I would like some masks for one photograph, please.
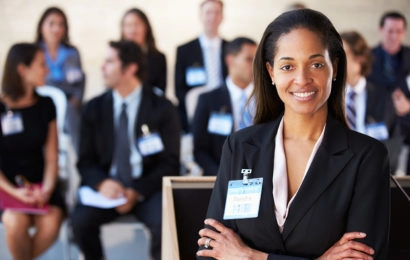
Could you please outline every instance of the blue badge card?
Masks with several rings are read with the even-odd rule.
[[[207,83],[207,76],[206,71],[204,67],[188,67],[186,70],[186,82],[188,86],[192,87],[204,85]]]
[[[239,219],[254,218],[258,217],[261,195],[263,180],[263,178],[254,178],[252,179],[248,179],[245,185],[243,180],[235,180],[229,181],[226,201],[224,214],[223,218],[224,220],[235,219]]]
[[[7,111],[6,113],[2,114],[1,118],[1,122],[2,132],[4,136],[20,133],[24,131],[23,122],[22,117],[20,113],[14,113],[11,111]]]
[[[145,135],[142,137],[138,139],[138,147],[140,152],[142,156],[147,156],[159,153],[163,151],[164,150],[164,146],[161,138],[159,134],[157,133],[153,133],[151,134]]]
[[[232,132],[233,124],[233,118],[231,114],[223,113],[215,113],[215,112],[211,114],[211,115],[208,122],[208,126],[207,129],[209,133],[220,135],[227,136]]]

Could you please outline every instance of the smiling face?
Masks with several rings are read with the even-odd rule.
[[[285,34],[280,37],[277,42],[277,49],[273,59],[273,67],[268,63],[265,64],[274,83],[279,96],[285,106],[285,114],[290,114],[307,115],[311,116],[317,113],[323,113],[327,116],[327,101],[330,95],[332,86],[332,80],[336,75],[336,70],[332,64],[328,50],[323,46],[322,41],[316,33],[304,28],[296,28]]]

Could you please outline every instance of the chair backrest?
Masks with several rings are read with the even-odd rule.
[[[56,108],[57,126],[59,133],[64,131],[64,124],[66,115],[67,105],[67,99],[63,91],[56,87],[50,86],[42,86],[36,88],[36,91],[39,95],[44,96],[50,97],[53,101],[55,105]]]

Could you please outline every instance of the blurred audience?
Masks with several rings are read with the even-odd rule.
[[[67,105],[66,122],[65,127],[71,138],[75,149],[78,150],[78,142],[80,115],[80,110],[85,88],[85,76],[81,64],[79,52],[70,42],[69,37],[69,28],[67,18],[63,10],[57,7],[50,7],[42,14],[37,27],[36,41],[44,51],[49,72],[46,79],[46,84],[60,88],[65,94],[68,101]]]
[[[254,112],[251,106],[246,106],[248,100],[253,90],[253,81],[252,66],[257,47],[256,42],[248,38],[243,37],[239,37],[226,44],[225,49],[225,59],[228,69],[228,76],[224,84],[212,91],[202,94],[199,98],[198,103],[192,125],[192,130],[194,138],[194,151],[195,161],[202,167],[204,175],[216,175],[219,165],[223,145],[227,136],[233,132],[251,125]]]
[[[199,37],[178,47],[177,51],[175,71],[175,90],[178,101],[178,106],[184,132],[187,133],[191,131],[190,124],[197,103],[197,99],[200,93],[211,90],[222,85],[227,73],[226,65],[224,62],[224,47],[226,42],[219,34],[219,27],[223,19],[223,2],[219,0],[204,0],[200,6],[199,17],[203,27],[203,31]]]
[[[397,167],[397,160],[400,150],[402,141],[397,124],[397,117],[394,110],[393,104],[388,91],[384,88],[376,85],[364,78],[370,74],[373,58],[371,50],[363,36],[359,33],[355,31],[347,31],[341,33],[343,44],[347,59],[347,72],[345,101],[347,121],[350,128],[373,137],[385,143],[389,150],[391,166],[394,171]]]
[[[385,98],[392,99],[398,117],[397,122],[398,126],[401,130],[402,141],[395,145],[400,152],[396,155],[392,155],[396,158],[401,158],[402,162],[399,162],[400,165],[409,165],[409,155],[403,155],[410,144],[410,131],[408,131],[410,123],[410,117],[409,110],[405,108],[410,106],[410,91],[406,83],[406,78],[410,73],[410,47],[404,45],[404,40],[406,36],[407,22],[405,17],[402,13],[395,11],[388,11],[383,14],[379,23],[379,31],[382,42],[372,49],[374,60],[371,73],[368,78],[370,81],[387,90],[389,94]],[[403,169],[399,171],[403,171],[409,173],[408,169]],[[409,166],[403,166],[406,168]]]
[[[57,145],[56,111],[53,102],[50,98],[38,96],[34,87],[43,85],[48,71],[46,66],[44,52],[36,44],[21,43],[12,46],[6,60],[2,83],[2,93],[0,102],[1,124],[0,145],[0,190],[20,201],[34,207],[49,205],[48,211],[44,214],[33,214],[26,211],[7,209],[2,213],[2,221],[5,228],[7,245],[13,258],[21,260],[30,260],[38,257],[53,244],[57,237],[65,212],[65,207],[63,198],[56,187],[57,179]],[[35,232],[32,236],[29,232],[29,227],[35,227]],[[20,182],[15,177],[20,177]]]
[[[140,46],[146,57],[145,62],[146,60],[146,85],[153,87],[156,92],[160,94],[164,94],[166,89],[167,68],[165,55],[157,49],[153,31],[147,16],[141,9],[133,8],[126,11],[121,22],[121,40],[129,40],[134,42]]]

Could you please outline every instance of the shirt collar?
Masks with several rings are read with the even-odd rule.
[[[347,84],[347,89],[346,87],[347,93],[353,92],[352,91],[356,93],[356,94],[360,94],[364,91],[366,84],[366,79],[363,77],[361,77],[358,82],[355,86],[349,86],[351,85]]]
[[[242,96],[244,92],[248,99],[253,91],[254,85],[252,81],[245,89],[242,89],[235,85],[230,77],[228,76],[226,79],[226,84],[232,98],[232,100],[239,100]]]
[[[137,101],[141,95],[142,89],[142,85],[139,85],[129,94],[125,97],[123,97],[117,92],[119,91],[114,90],[113,93],[114,104],[115,106],[119,105],[120,106],[124,103],[126,103],[128,105],[132,103]]]
[[[202,47],[210,47],[219,48],[221,46],[222,40],[219,36],[211,39],[204,34],[202,34],[199,36],[199,40]]]

